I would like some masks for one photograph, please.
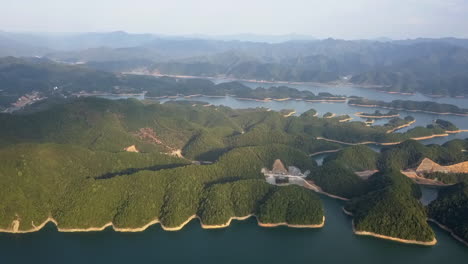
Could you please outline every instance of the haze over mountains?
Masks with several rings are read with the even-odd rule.
[[[201,36],[176,37],[147,34],[133,34],[119,31],[106,33],[60,34],[18,33],[0,32],[0,56],[11,56],[22,57],[39,56],[61,62],[74,64],[79,63],[100,70],[118,72],[136,71],[151,74],[182,75],[205,77],[226,77],[240,79],[275,81],[335,83],[350,82],[356,85],[374,86],[386,91],[411,93],[418,92],[436,96],[468,96],[468,39],[446,38],[435,39],[419,38],[407,40],[392,40],[388,39],[366,40],[313,39],[312,37],[297,35],[276,36],[244,35],[213,37]],[[231,39],[252,40],[243,41]]]

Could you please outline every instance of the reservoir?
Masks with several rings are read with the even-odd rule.
[[[167,98],[156,100],[162,103],[173,100],[177,101],[182,100],[201,101],[214,105],[222,105],[237,109],[254,108],[261,107],[277,111],[284,109],[291,109],[296,111],[295,115],[297,116],[311,109],[315,109],[320,117],[329,112],[334,113],[337,115],[348,115],[354,119],[350,121],[365,121],[367,118],[361,118],[354,115],[357,112],[373,113],[376,109],[384,113],[389,111],[389,109],[374,107],[364,107],[354,106],[341,102],[311,102],[291,100],[281,101],[267,101],[241,100],[231,96],[215,97],[201,96],[188,98],[180,97],[173,99],[167,99]],[[374,100],[389,102],[396,100],[431,101],[439,103],[452,104],[462,108],[468,108],[468,98],[458,98],[448,97],[434,98],[418,93],[413,95],[399,94],[391,94],[378,91],[374,89],[335,85],[333,86],[321,86],[310,84],[259,83],[240,81],[243,84],[251,88],[277,86],[286,85],[295,89],[311,91],[315,94],[322,92],[328,92],[335,95],[354,96],[358,96]],[[417,126],[425,126],[432,123],[437,119],[443,119],[451,122],[459,128],[463,130],[468,130],[468,116],[446,115],[429,113],[398,110],[401,119],[407,116],[413,116],[417,121],[410,126],[400,129],[396,133],[404,132]],[[423,144],[442,144],[447,141],[458,138],[463,139],[468,138],[468,132],[464,132],[456,134],[452,134],[446,137],[438,137],[422,141]],[[132,96],[107,95],[99,97],[110,99],[118,99],[135,98],[141,100],[145,99],[143,95]],[[374,125],[383,125],[389,121],[389,119],[375,119]],[[226,79],[210,79],[216,83],[231,81]]]
[[[466,264],[468,260],[468,247],[452,238],[449,233],[432,224],[438,243],[432,247],[402,244],[370,237],[357,236],[353,234],[351,224],[352,218],[341,211],[345,202],[320,195],[324,206],[326,219],[325,226],[320,229],[297,229],[284,227],[270,228],[258,227],[254,217],[244,221],[233,221],[230,227],[217,230],[205,230],[200,227],[198,220],[193,220],[179,232],[164,232],[159,225],[150,226],[146,231],[135,233],[118,233],[109,228],[101,232],[77,233],[60,233],[52,223],[38,232],[26,234],[12,234],[0,233],[0,263],[68,263],[72,264],[97,263],[181,263],[185,264],[192,263],[257,263],[281,264],[298,263],[358,263],[362,264],[421,263],[425,264],[460,263]],[[300,101],[265,102],[245,101],[226,96],[221,98],[205,97],[190,98],[190,100],[204,101],[214,105],[225,105],[234,108],[264,107],[275,110],[294,109],[299,114],[313,108],[321,115],[327,112],[350,115],[355,120],[364,120],[353,115],[356,111],[373,112],[376,108],[366,108],[351,106],[345,103],[312,103]],[[290,86],[300,89],[309,89],[315,93],[327,91],[334,94],[353,95],[387,101],[400,99],[405,100],[425,100],[455,104],[460,107],[468,108],[468,99],[454,98],[429,98],[421,94],[411,95],[387,94],[368,89],[348,88],[311,87],[302,85]],[[462,129],[468,129],[468,117],[399,111],[401,116],[412,115],[418,122],[411,126],[429,124],[436,118],[448,119]],[[446,137],[421,141],[426,144],[435,143],[440,144],[451,139],[468,137],[468,133],[461,133]],[[437,189],[422,187],[423,197],[422,201],[425,205],[437,196]],[[320,161],[325,155],[313,157]],[[253,88],[259,84],[248,84]],[[120,99],[114,96],[110,99]]]
[[[8,234],[0,233],[0,243],[1,263],[67,263],[71,264],[96,263],[181,263],[185,264],[190,263],[268,263],[272,264],[297,263],[360,263],[364,264],[377,263],[385,264],[398,263],[451,264],[462,263],[466,264],[468,257],[468,248],[454,239],[446,232],[431,224],[439,244],[431,247],[401,244],[395,242],[369,237],[356,236],[352,233],[351,218],[343,213],[341,209],[344,203],[325,196],[320,196],[325,208],[326,222],[322,229],[297,229],[284,227],[272,228],[258,227],[255,220],[251,218],[245,221],[234,221],[229,228],[214,230],[205,230],[201,228],[198,221],[194,220],[180,231],[176,232],[163,231],[158,224],[150,227],[145,231],[137,233],[118,233],[108,229],[102,232],[80,233],[58,233],[53,223],[38,232],[27,234]]]
[[[338,115],[348,115],[354,119],[350,121],[363,121],[367,120],[353,115],[357,112],[373,113],[375,110],[379,110],[383,113],[388,112],[389,109],[374,107],[365,107],[353,106],[346,103],[314,102],[298,101],[294,100],[261,102],[250,100],[241,100],[231,96],[219,97],[213,97],[202,96],[198,97],[192,97],[188,99],[181,97],[174,99],[162,99],[158,101],[165,102],[172,100],[187,100],[202,101],[214,105],[222,105],[237,109],[262,107],[277,111],[284,109],[292,109],[296,111],[296,116],[311,109],[315,109],[320,117],[328,112],[334,113]],[[328,92],[335,95],[358,96],[370,99],[389,102],[395,100],[430,101],[440,103],[452,104],[462,108],[468,108],[468,98],[453,98],[449,97],[435,98],[427,96],[417,93],[413,95],[395,94],[384,93],[373,89],[344,86],[319,86],[311,84],[272,84],[248,82],[241,81],[243,84],[251,88],[255,88],[261,86],[267,88],[273,86],[279,86],[284,85],[301,90],[307,90],[317,94],[321,92]],[[399,130],[396,132],[404,132],[417,126],[425,126],[432,123],[437,119],[443,119],[451,122],[461,129],[468,129],[468,116],[445,115],[429,113],[404,111],[398,110],[401,119],[407,116],[413,116],[417,121],[410,126]],[[464,132],[456,134],[452,134],[446,137],[441,137],[420,141],[425,144],[442,144],[447,141],[457,138],[463,139],[468,138],[468,132]],[[382,125],[388,122],[390,119],[376,119],[374,125]],[[219,83],[228,81],[224,79],[219,80],[215,79],[214,82]]]

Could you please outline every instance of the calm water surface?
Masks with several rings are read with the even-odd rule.
[[[362,263],[422,263],[426,264],[455,263],[468,263],[468,248],[451,238],[449,234],[433,225],[439,243],[433,247],[406,245],[378,239],[353,235],[351,228],[351,218],[341,211],[344,202],[321,196],[325,207],[326,223],[323,229],[295,229],[282,227],[270,229],[258,227],[253,219],[241,222],[235,221],[230,228],[218,230],[202,230],[197,221],[193,221],[180,232],[165,232],[157,224],[144,232],[136,233],[117,233],[110,230],[91,233],[59,233],[52,224],[39,232],[20,235],[0,234],[0,263],[111,263],[115,264],[124,263],[268,263]]]
[[[314,108],[320,116],[328,112],[334,113],[338,115],[348,115],[354,118],[353,121],[364,121],[366,120],[354,115],[357,112],[368,112],[373,113],[376,109],[386,113],[388,109],[352,106],[345,103],[313,103],[309,102],[292,100],[288,101],[279,101],[261,102],[246,100],[240,100],[233,97],[208,97],[203,96],[190,98],[190,100],[202,101],[215,105],[222,105],[237,109],[263,107],[278,111],[284,109],[294,109],[297,115]],[[468,117],[464,116],[446,115],[441,115],[416,112],[398,111],[401,118],[408,116],[413,116],[417,121],[409,127],[403,128],[397,132],[404,132],[417,126],[425,126],[432,123],[436,119],[440,118],[451,122],[461,129],[468,129]],[[441,144],[452,139],[459,138],[463,139],[468,137],[468,133],[463,133],[453,134],[447,137],[439,138],[435,138],[423,141],[424,144],[432,144],[434,143]],[[389,119],[378,119],[373,125],[382,125],[388,122]],[[466,107],[468,107],[468,99],[465,99]],[[183,98],[178,98],[174,100],[187,100]],[[168,98],[160,101],[165,102],[169,101]],[[386,96],[386,94],[381,94],[381,96]]]
[[[195,220],[188,224],[181,232],[165,232],[157,224],[144,232],[136,233],[117,233],[109,229],[102,232],[82,233],[57,233],[55,226],[50,224],[39,232],[28,234],[0,234],[0,263],[134,263],[282,263],[383,263],[422,263],[426,264],[455,263],[468,263],[468,248],[455,240],[446,232],[432,225],[439,243],[433,247],[406,245],[374,238],[357,236],[352,233],[350,217],[345,215],[341,210],[344,202],[321,196],[325,209],[326,223],[323,229],[295,229],[282,227],[270,229],[258,227],[252,218],[242,222],[234,221],[230,227],[222,230],[203,230]],[[376,108],[360,108],[341,103],[309,103],[298,101],[272,102],[263,103],[251,101],[242,101],[231,97],[215,98],[202,97],[193,99],[208,102],[215,105],[226,105],[234,108],[265,107],[275,110],[288,109],[295,109],[298,114],[313,108],[321,114],[328,112],[351,115],[359,111],[373,112]],[[468,108],[468,99],[450,98],[433,99],[420,94],[405,96],[381,93],[373,90],[344,87],[318,87],[299,85],[288,85],[299,89],[338,94],[363,96],[368,98],[389,101],[397,99],[418,100],[427,100],[455,104],[461,107]],[[436,118],[449,120],[461,128],[468,129],[468,117],[442,116],[420,113],[409,113],[402,111],[401,116],[412,115],[417,119],[417,125],[426,125]],[[426,204],[437,197],[437,189],[423,187],[422,203]],[[424,143],[441,143],[454,138],[466,138],[468,134],[463,133],[448,137],[424,141]],[[322,155],[314,158],[320,161],[326,156]],[[248,83],[252,88],[260,85]]]
[[[369,99],[389,102],[393,100],[402,100],[425,101],[432,101],[434,102],[451,104],[466,108],[467,106],[467,98],[460,98],[448,97],[436,98],[424,95],[420,93],[416,93],[412,95],[392,94],[381,92],[374,89],[363,88],[348,86],[323,86],[312,84],[280,84],[282,83],[274,84],[260,83],[241,81],[240,82],[247,86],[252,88],[261,87],[267,88],[273,86],[286,86],[300,90],[306,90],[317,94],[321,92],[327,92],[335,95],[356,96],[360,96]],[[225,79],[213,79],[214,83],[220,83],[230,81]]]

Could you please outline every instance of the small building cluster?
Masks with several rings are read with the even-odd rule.
[[[40,92],[34,91],[32,93],[26,94],[20,97],[16,102],[12,104],[15,107],[23,107],[27,105],[31,104],[37,101],[39,101],[45,99],[45,97],[41,97],[39,93]]]
[[[299,180],[301,183],[306,178],[310,171],[305,171],[307,172],[302,173],[300,169],[294,166],[288,166],[287,170],[281,160],[277,159],[273,162],[272,170],[270,170],[263,168],[261,172],[265,175],[266,180],[268,183],[277,185],[280,184],[291,184],[289,183],[295,184],[295,181]]]

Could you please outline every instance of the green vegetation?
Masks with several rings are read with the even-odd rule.
[[[407,120],[399,118],[393,118],[386,124],[382,126],[366,126],[366,124],[362,122],[346,122],[334,124],[332,127],[327,127],[326,129],[322,129],[314,127],[308,127],[311,129],[321,130],[323,137],[349,143],[373,142],[382,143],[401,142],[413,138],[431,136],[437,134],[444,134],[445,130],[437,126],[417,127],[409,130],[404,133],[386,133],[389,131],[402,125],[404,125],[412,121],[409,117]]]
[[[416,128],[404,133],[386,133],[393,125],[367,127],[361,122],[341,122],[335,118],[326,119],[315,117],[315,111],[311,110],[298,117],[294,116],[284,118],[280,113],[261,109],[236,110],[226,107],[205,106],[180,102],[165,104],[152,103],[145,104],[137,100],[122,100],[112,101],[95,98],[83,98],[50,105],[39,111],[20,115],[0,114],[0,120],[6,127],[0,131],[0,147],[23,142],[50,142],[81,145],[95,150],[120,151],[129,146],[134,145],[142,152],[170,152],[176,149],[181,149],[183,155],[190,159],[215,161],[221,154],[235,147],[275,144],[285,144],[309,153],[339,148],[339,144],[313,139],[317,137],[324,137],[349,142],[375,141],[380,142],[391,142],[403,140],[411,137],[439,133],[440,128]]]
[[[317,168],[313,169],[308,177],[311,180],[320,187],[324,191],[331,194],[346,198],[350,198],[359,196],[365,194],[367,191],[367,185],[365,181],[358,176],[350,169],[344,166],[337,161],[330,161],[321,166]]]
[[[270,166],[276,158],[280,158],[287,164],[293,164],[303,169],[310,169],[307,164],[295,161],[308,160],[305,154],[284,146],[256,147],[238,148],[223,155],[217,163],[205,166],[191,165],[167,169],[161,165],[178,163],[187,164],[185,160],[160,154],[98,152],[68,145],[45,144],[17,145],[1,149],[2,167],[0,186],[6,190],[0,194],[2,200],[0,226],[6,229],[14,219],[21,219],[20,231],[32,228],[31,223],[40,223],[50,215],[57,220],[60,228],[85,228],[93,226],[101,226],[111,221],[118,227],[140,227],[157,217],[165,226],[174,227],[181,224],[192,215],[200,213],[204,223],[215,224],[223,224],[225,219],[219,216],[218,210],[226,210],[230,208],[222,201],[228,196],[234,213],[232,216],[256,213],[261,200],[268,192],[282,200],[292,199],[291,205],[301,200],[291,193],[298,192],[299,198],[305,190],[293,189],[287,192],[275,194],[279,189],[257,179],[262,179],[260,168]],[[295,210],[288,219],[300,224],[300,219],[308,220],[322,217],[322,214],[315,216],[311,214],[320,213],[321,206],[316,199],[317,210],[311,211]],[[275,202],[268,202],[268,210],[263,210],[262,214],[276,216]],[[109,172],[122,172],[113,177],[100,178]],[[215,189],[226,193],[214,191]],[[241,179],[253,179],[247,181]]]
[[[283,116],[289,115],[294,112],[296,111],[293,109],[283,109],[278,112],[283,115],[285,115]]]
[[[454,105],[447,104],[443,104],[429,101],[425,101],[395,100],[391,102],[387,102],[381,101],[371,100],[363,98],[356,98],[348,101],[348,104],[354,105],[373,106],[383,107],[401,110],[400,109],[412,111],[421,111],[437,113],[443,113],[460,114],[464,115],[468,114],[468,109],[462,109]]]
[[[331,154],[325,158],[322,166],[312,170],[308,178],[323,189],[325,192],[346,198],[350,198],[357,197],[368,192],[368,187],[367,182],[354,173],[355,171],[374,170],[376,169],[378,154],[367,146],[361,145],[357,145],[355,146],[347,147],[335,153]]]
[[[324,212],[321,203],[316,194],[309,190],[307,190],[298,186],[292,185],[280,188],[266,199],[264,203],[260,205],[258,219],[263,223],[286,223],[296,225],[317,225],[322,223]]]
[[[324,211],[316,195],[309,190],[296,186],[277,187],[266,183],[260,169],[271,167],[275,159],[281,159],[285,165],[311,171],[308,177],[326,192],[353,199],[346,207],[356,215],[355,223],[357,229],[410,239],[429,240],[432,232],[422,220],[425,214],[416,198],[421,192],[409,179],[394,171],[417,164],[425,157],[447,164],[466,160],[467,140],[455,140],[440,146],[435,145],[425,146],[417,142],[409,141],[384,149],[381,155],[364,146],[348,147],[328,157],[320,168],[308,155],[315,152],[340,148],[340,144],[314,139],[321,136],[349,137],[362,131],[361,140],[389,137],[388,128],[395,125],[367,127],[360,122],[341,123],[338,118],[318,118],[314,110],[286,118],[280,113],[260,108],[237,110],[221,106],[206,106],[198,102],[173,102],[165,104],[138,101],[133,99],[114,101],[96,98],[82,98],[60,102],[44,103],[39,109],[19,114],[0,114],[0,122],[5,125],[0,131],[0,188],[5,191],[0,193],[0,228],[8,228],[15,219],[20,221],[19,230],[27,230],[40,223],[50,216],[56,219],[60,228],[85,228],[101,226],[109,222],[120,228],[141,227],[157,218],[165,227],[178,227],[193,215],[198,215],[204,225],[223,225],[232,217],[255,214],[261,222],[306,225],[321,224]],[[354,171],[376,169],[382,172],[363,181]],[[134,145],[138,153],[125,152],[125,148]],[[413,131],[396,136],[402,138],[412,136]],[[435,127],[422,130],[437,131],[443,128]],[[170,155],[179,151],[183,155],[179,157]]]
[[[438,126],[443,129],[447,131],[456,131],[460,129],[452,123],[448,121],[440,119],[436,119],[433,125],[434,126]]]
[[[252,89],[238,82],[215,84],[209,80],[199,79],[178,79],[166,77],[157,78],[152,76],[115,74],[91,69],[81,66],[60,64],[46,59],[19,59],[11,57],[0,58],[0,82],[4,85],[5,89],[0,90],[0,107],[5,108],[22,96],[34,91],[39,93],[39,95],[52,98],[68,96],[80,93],[106,93],[110,94],[141,93],[146,92],[146,97],[160,97],[186,95],[224,96],[229,95],[244,98],[260,100],[268,99],[283,99],[288,98],[306,100],[328,100],[345,99],[345,97],[332,95],[328,93],[320,93],[316,95],[309,91],[302,91],[284,86],[265,88],[260,87]]]
[[[436,180],[442,182],[446,184],[455,184],[461,182],[467,182],[468,184],[468,173],[447,173],[437,172],[434,172],[430,173],[425,173],[424,176],[426,178]]]
[[[434,239],[434,233],[426,222],[426,216],[424,208],[414,196],[420,194],[419,188],[408,178],[397,171],[387,171],[375,174],[369,179],[369,184],[373,189],[365,195],[351,200],[344,208],[353,214],[355,230],[359,231],[365,231],[402,239],[428,242]]]
[[[394,128],[398,128],[399,127],[410,123],[414,121],[415,120],[414,117],[410,116],[406,116],[404,119],[398,118],[400,117],[391,118],[384,126],[384,127],[388,127],[389,129],[390,130]],[[427,128],[430,128],[435,130],[437,127],[428,126]]]
[[[468,140],[453,140],[448,142],[441,146],[439,145],[430,145],[426,146],[416,141],[410,140],[393,147],[388,147],[382,150],[381,154],[378,161],[378,167],[380,170],[388,168],[392,168],[398,170],[417,167],[424,158],[428,158],[442,165],[448,165],[461,162],[467,160],[468,156],[463,151],[468,143]]]
[[[438,198],[429,204],[427,208],[428,216],[451,229],[455,234],[465,241],[468,241],[468,220],[468,183],[464,182],[440,190],[439,193]]]
[[[363,145],[357,145],[353,146],[347,147],[335,153],[331,154],[324,159],[324,164],[327,164],[329,162],[335,161],[345,167],[354,171],[374,170],[377,169],[376,165],[379,154],[367,146]]]
[[[369,117],[370,118],[389,118],[399,116],[398,112],[391,110],[386,113],[382,113],[378,110],[374,110],[376,111],[372,113],[359,113],[359,116],[365,118]]]

